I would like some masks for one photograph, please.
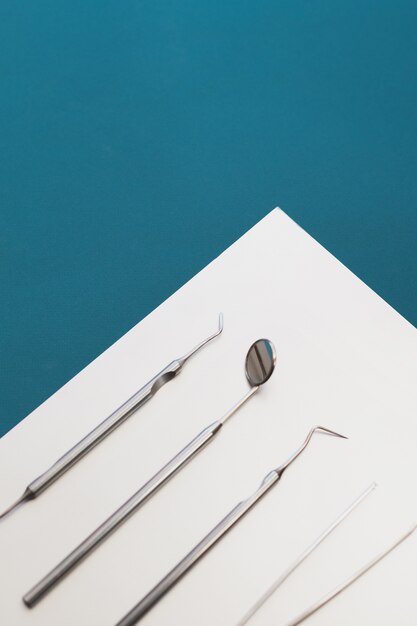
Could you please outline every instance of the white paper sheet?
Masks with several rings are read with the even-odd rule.
[[[237,502],[251,493],[270,469],[278,465],[301,443],[312,425],[319,424],[349,435],[348,442],[316,434],[305,454],[290,468],[282,480],[141,622],[150,626],[232,626],[300,551],[374,479],[380,486],[287,582],[253,620],[253,626],[280,625],[323,594],[405,531],[417,517],[416,477],[417,463],[417,334],[414,328],[281,211],[275,210],[49,399],[0,441],[0,510],[10,504],[36,476],[164,366],[215,329],[219,310],[224,312],[224,334],[194,358],[174,380],[46,492],[0,523],[0,625],[11,626],[113,625]],[[224,414],[247,390],[243,367],[248,346],[258,337],[269,337],[276,345],[279,366],[271,379],[227,424],[220,436],[31,611],[24,606],[20,597],[207,424]],[[389,625],[414,626],[417,622],[417,533],[371,572],[307,622],[313,626]]]

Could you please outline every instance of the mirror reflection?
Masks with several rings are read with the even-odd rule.
[[[276,360],[276,355],[274,346],[270,340],[264,339],[259,339],[249,349],[246,359],[246,375],[249,381],[252,386],[258,386],[264,384],[270,377],[274,371]]]

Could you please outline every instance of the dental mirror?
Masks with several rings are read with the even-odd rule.
[[[246,376],[251,386],[260,386],[269,380],[274,370],[276,362],[276,356],[274,347],[271,341],[267,339],[258,339],[249,349],[246,358],[245,364]]]

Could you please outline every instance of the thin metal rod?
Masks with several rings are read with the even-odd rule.
[[[0,519],[4,518],[12,512],[25,502],[29,500],[33,497],[28,489],[27,488],[23,494],[22,494],[18,500],[17,500],[4,511],[0,514]]]
[[[218,421],[223,425],[230,417],[232,417],[243,404],[259,390],[260,386],[255,386],[250,388],[246,394]]]
[[[389,547],[384,551],[375,557],[345,581],[338,586],[295,618],[286,623],[285,626],[296,626],[301,623],[320,609],[341,593],[365,574],[373,567],[399,546],[404,541],[417,529],[417,524],[416,524],[398,539]]]
[[[207,553],[248,511],[281,479],[283,471],[272,470],[265,477],[256,491],[248,498],[241,502],[228,513],[185,557],[141,600],[118,622],[116,626],[132,626],[142,619],[163,596]],[[321,427],[314,427],[307,437],[307,444],[303,446],[304,450],[315,431],[320,431],[334,433]],[[300,453],[291,457],[293,461]]]
[[[109,416],[99,424],[61,457],[50,467],[27,486],[26,490],[19,500],[0,515],[0,519],[12,512],[21,503],[35,498],[51,485],[99,443],[156,394],[161,387],[178,375],[189,358],[209,342],[218,336],[223,331],[223,314],[220,312],[217,331],[199,343],[183,357],[176,359],[169,364]]]
[[[274,582],[241,619],[236,626],[245,626],[255,614],[259,610],[284,582],[306,559],[341,523],[378,485],[374,482],[366,488],[360,495],[316,538],[295,560]]]

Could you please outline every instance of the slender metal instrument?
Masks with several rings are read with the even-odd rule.
[[[413,533],[417,528],[417,524],[416,524],[386,549],[375,557],[345,581],[338,586],[295,618],[286,623],[285,626],[297,626],[324,606],[341,593],[366,573],[395,549]]]
[[[185,575],[205,553],[217,543],[268,491],[274,485],[279,481],[286,470],[304,450],[315,432],[321,432],[344,438],[345,436],[320,426],[312,428],[303,443],[284,464],[273,470],[266,475],[258,489],[248,498],[241,502],[192,549],[142,600],[134,607],[118,622],[116,626],[132,626],[142,619],[149,610]]]
[[[349,507],[342,512],[297,558],[279,577],[267,590],[249,610],[239,622],[236,626],[245,626],[251,619],[283,583],[305,560],[339,525],[378,485],[374,482],[352,502]]]
[[[160,488],[189,461],[209,443],[221,429],[224,424],[271,376],[275,368],[276,356],[273,343],[266,339],[259,339],[250,347],[246,357],[245,366],[246,375],[250,388],[237,404],[233,406],[225,416],[208,426],[189,443],[104,522],[22,598],[27,607],[33,607],[65,576],[85,558],[115,530],[123,523]]]
[[[144,404],[153,397],[162,386],[179,374],[186,363],[196,352],[219,335],[223,329],[223,316],[220,312],[217,331],[202,341],[186,354],[170,363],[109,416],[62,456],[48,469],[28,485],[22,496],[0,515],[0,520],[24,502],[36,498],[91,450]]]

